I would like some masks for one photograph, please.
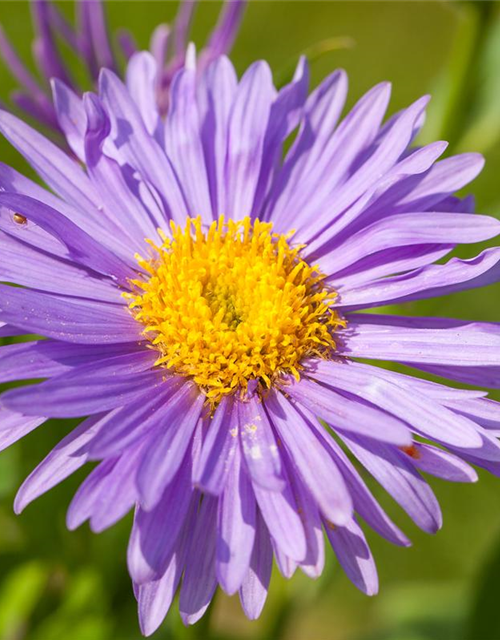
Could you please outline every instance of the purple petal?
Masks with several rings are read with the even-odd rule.
[[[314,382],[303,378],[297,383],[292,383],[286,392],[301,405],[336,429],[357,433],[368,437],[398,445],[404,445],[411,444],[412,440],[411,434],[405,423],[377,408],[376,403],[368,404],[351,397],[347,397]]]
[[[299,565],[301,570],[308,576],[315,579],[321,575],[324,568],[325,559],[324,538],[321,518],[315,500],[307,488],[297,474],[290,473],[290,481],[297,505],[303,524],[306,537],[307,549],[306,555],[304,559]],[[288,559],[287,563],[292,570],[295,561]],[[293,465],[290,460],[289,468]],[[280,555],[282,556],[281,550],[279,550]]]
[[[144,352],[139,352],[134,357],[130,354],[115,357],[78,367],[67,373],[36,385],[21,387],[5,392],[1,397],[1,403],[8,408],[29,415],[45,415],[53,417],[75,417],[92,414],[123,406],[140,396],[144,396],[162,385],[162,371],[143,371],[151,365]]]
[[[149,215],[148,211],[131,187],[125,176],[125,169],[119,166],[117,161],[107,156],[103,150],[104,144],[108,141],[111,127],[110,121],[97,96],[89,93],[84,95],[84,106],[88,123],[85,134],[84,151],[87,170],[101,199],[103,207],[109,217],[131,237],[131,241],[136,251],[144,251],[143,238],[155,239],[157,235],[157,221]]]
[[[98,67],[104,67],[110,69],[114,69],[116,65],[108,34],[108,26],[102,2],[101,0],[96,0],[89,2],[84,0],[81,4],[82,10],[86,12],[86,18],[85,25],[88,31],[85,35],[90,40],[95,58]]]
[[[80,166],[56,146],[43,136],[14,116],[6,112],[0,112],[0,131],[9,141],[29,162],[45,183],[69,203],[81,208],[94,212],[98,200],[91,183]]]
[[[288,223],[291,217],[287,210],[293,197],[298,179],[307,176],[312,168],[316,167],[337,123],[344,105],[347,93],[347,76],[343,70],[333,72],[311,94],[305,103],[302,125],[295,141],[285,159],[283,166],[276,179],[266,213],[266,217],[276,222],[283,220],[283,224]]]
[[[273,85],[271,71],[267,63],[261,61],[255,63],[246,71],[237,88],[228,123],[229,130],[226,163],[226,191],[222,210],[235,219],[240,219],[251,214],[261,166],[264,143],[272,103],[275,98],[276,91]]]
[[[484,160],[482,156],[476,153],[468,153],[447,158],[435,164],[425,176],[401,182],[391,194],[392,198],[390,205],[394,213],[398,213],[407,211],[430,210],[447,195],[451,195],[473,180],[481,171],[484,165]],[[376,203],[378,208],[387,210],[388,202],[383,200]]]
[[[259,508],[274,541],[283,553],[291,559],[300,562],[306,558],[307,552],[307,543],[304,528],[295,497],[288,481],[282,492],[266,490],[254,482],[253,487]]]
[[[238,406],[230,399],[224,398],[218,406],[212,419],[198,459],[193,472],[193,483],[205,491],[214,495],[220,495],[225,489],[227,476],[232,465],[233,457],[238,446]]]
[[[144,443],[128,450],[117,460],[108,460],[100,464],[87,478],[79,488],[70,505],[67,515],[67,525],[69,529],[74,529],[90,517],[90,525],[93,532],[98,533],[115,524],[132,509],[137,499],[137,492],[135,484],[135,471],[137,462],[141,454]]]
[[[226,0],[216,25],[211,34],[208,42],[200,57],[200,65],[205,66],[212,60],[224,54],[229,53],[231,49],[238,32],[245,9],[247,4],[247,0]]]
[[[193,492],[190,481],[191,469],[191,452],[188,452],[177,474],[166,489],[155,507],[151,510],[146,510],[139,505],[137,508],[127,554],[129,571],[134,581],[139,584],[144,584],[161,576],[166,569],[170,558],[175,549],[177,538],[187,515]]]
[[[290,455],[293,465],[297,468],[322,512],[328,519],[338,524],[346,524],[352,517],[352,503],[351,498],[343,479],[335,463],[322,444],[318,440],[307,416],[301,415],[281,393],[277,393],[267,396],[265,404],[271,419]]]
[[[272,541],[273,543],[274,556],[276,561],[277,566],[282,576],[287,579],[291,579],[295,573],[299,563],[293,560],[284,554],[278,546]]]
[[[18,413],[9,411],[0,406],[0,451],[5,449],[26,435],[45,422],[47,418],[41,417],[28,417]]]
[[[227,483],[219,501],[218,512],[218,530],[216,550],[216,571],[219,582],[224,591],[230,595],[236,593],[241,586],[249,568],[255,536],[256,516],[256,504],[249,477],[242,463],[240,450],[237,449],[231,465]]]
[[[439,477],[452,482],[476,482],[478,478],[475,470],[456,456],[438,448],[426,444],[414,443],[410,448],[402,449],[412,463],[420,470],[434,476]]]
[[[98,417],[92,417],[83,422],[55,446],[45,459],[39,464],[23,483],[16,496],[14,504],[14,511],[18,514],[22,512],[28,504],[58,484],[84,465],[87,459],[85,454],[79,455],[77,453],[88,440],[92,438],[97,428]]]
[[[241,445],[246,465],[253,481],[269,491],[280,491],[284,486],[284,481],[281,472],[281,462],[277,444],[270,422],[259,398],[255,397],[239,404],[239,433]]]
[[[369,547],[361,529],[354,519],[344,527],[331,526],[325,522],[325,530],[339,562],[346,574],[356,587],[367,595],[375,595],[378,591],[378,579],[376,567]]]
[[[355,510],[367,523],[373,529],[380,535],[396,545],[408,546],[412,543],[390,519],[369,490],[362,478],[342,449],[333,438],[328,437],[324,430],[318,425],[318,431],[330,450],[344,478],[352,498]]]
[[[67,247],[70,256],[74,261],[120,281],[122,285],[127,285],[130,278],[134,277],[134,273],[122,260],[112,253],[101,244],[56,210],[27,196],[16,194],[0,193],[0,205],[9,208],[15,213],[20,213],[26,216],[28,223],[32,221],[57,239]]]
[[[361,166],[357,167],[343,184],[339,185],[332,191],[331,177],[319,184],[313,198],[305,202],[300,210],[301,222],[297,225],[299,230],[297,236],[303,241],[307,241],[325,229],[308,247],[308,251],[315,251],[326,242],[330,240],[348,226],[358,215],[359,211],[353,208],[349,214],[345,211],[379,182],[380,178],[387,175],[401,157],[412,139],[415,124],[424,110],[429,98],[424,96],[395,117],[390,128],[380,140],[379,144]],[[338,170],[336,161],[331,167],[334,173]],[[307,224],[312,218],[315,223]],[[340,162],[344,161],[341,155]],[[311,218],[314,213],[318,214]]]
[[[471,243],[480,242],[494,237],[500,233],[500,222],[493,217],[476,215],[433,212],[406,213],[388,216],[353,235],[321,259],[321,268],[330,275],[335,273],[356,262],[359,258],[397,246],[401,247],[409,245]]]
[[[183,622],[190,625],[195,623],[202,617],[211,601],[217,585],[215,566],[216,548],[216,531],[217,499],[210,496],[204,496],[197,519],[189,552],[187,556],[185,572],[181,588],[179,602],[179,609]]]
[[[147,52],[141,51],[132,55],[127,65],[126,74],[126,82],[128,90],[133,99],[136,103],[145,125],[150,135],[155,137],[160,141],[163,126],[159,114],[156,101],[157,65],[152,55]]]
[[[467,260],[453,258],[444,264],[430,264],[410,273],[392,277],[369,281],[362,285],[357,287],[346,286],[341,288],[340,295],[337,305],[341,307],[347,307],[352,310],[360,308],[368,308],[398,302],[403,302],[432,297],[437,297],[461,291],[490,285],[500,280],[500,252],[496,247],[486,250],[474,258]]]
[[[145,183],[151,183],[168,205],[172,218],[180,224],[184,224],[185,217],[193,213],[189,211],[176,175],[171,163],[157,142],[149,135],[138,109],[128,92],[125,86],[116,75],[105,69],[101,71],[99,82],[99,93],[112,124],[113,139],[119,151],[121,159],[129,164],[140,173]],[[162,221],[158,219],[158,226],[162,226]]]
[[[346,340],[346,348],[338,350],[343,355],[350,355],[363,358],[389,360],[416,364],[420,363],[425,364],[468,366],[500,366],[500,324],[492,323],[454,322],[442,328],[432,328],[425,325],[425,318],[415,320],[415,326],[405,326],[405,320],[395,316],[378,316],[357,314],[348,316],[348,326],[352,332]]]
[[[212,210],[206,169],[200,135],[200,123],[196,100],[196,69],[186,67],[177,72],[171,85],[169,109],[165,123],[165,148],[168,156],[174,165],[181,184],[183,185],[189,211],[194,212],[209,224],[212,220]]]
[[[431,489],[427,483],[415,470],[412,464],[408,461],[407,456],[396,448],[381,443],[364,441],[360,438],[353,438],[342,435],[342,438],[354,455],[373,476],[408,514],[420,528],[429,533],[435,533],[442,526],[442,517],[439,505]]]
[[[69,204],[6,165],[0,162],[0,191],[4,191],[30,197],[53,208],[91,235],[99,237],[101,243],[108,247],[126,263],[136,270],[137,264],[133,256],[134,249],[127,237],[113,226],[111,220],[103,220],[103,213],[95,208],[96,216],[94,216],[93,211],[87,208],[83,209]],[[59,257],[71,259],[67,247],[35,223],[23,225],[16,224],[13,220],[11,212],[4,208],[0,208],[0,228],[9,235],[41,250]]]
[[[70,147],[77,157],[84,162],[84,155],[83,142],[86,126],[86,117],[81,98],[63,82],[55,78],[51,82],[54,105],[59,126],[63,132]]]
[[[164,409],[164,428],[158,428],[142,461],[138,470],[137,480],[141,499],[141,505],[146,509],[152,509],[160,499],[166,486],[170,483],[180,466],[191,441],[197,424],[202,412],[205,398],[194,384],[185,384],[181,389],[167,404]]]
[[[44,340],[7,345],[0,348],[0,382],[6,382],[38,378],[46,378],[59,375],[84,364],[135,351],[135,347],[131,345],[105,345],[96,347],[89,345],[79,345],[48,340]]]
[[[76,264],[63,261],[34,249],[0,231],[0,252],[2,256],[2,262],[0,266],[0,281],[52,293],[113,303],[123,304],[122,293],[112,280],[99,276],[98,274]]]
[[[196,499],[193,498],[188,515],[185,520],[181,531],[177,538],[174,551],[172,554],[164,574],[158,580],[141,585],[137,585],[138,594],[137,594],[139,614],[139,621],[142,633],[147,636],[151,635],[159,626],[167,614],[177,589],[183,571],[187,553],[191,542],[192,532],[195,525],[196,509],[199,499],[197,495]]]
[[[226,57],[223,56],[213,62],[201,76],[199,80],[197,93],[198,107],[200,113],[201,135],[204,151],[207,174],[211,192],[212,208],[215,218],[224,210],[224,200],[226,187],[225,168],[227,149],[228,129],[229,118],[237,87],[237,77],[233,65]]]
[[[0,321],[19,327],[28,333],[39,334],[66,342],[85,344],[115,344],[137,342],[141,340],[139,323],[134,320],[125,307],[89,301],[82,302],[70,301],[43,293],[8,286],[0,285]]]
[[[167,404],[183,384],[183,380],[172,377],[162,381],[160,389],[152,388],[149,393],[141,395],[137,400],[133,400],[125,406],[111,411],[103,420],[103,428],[99,430],[95,437],[88,445],[89,459],[103,459],[107,457],[119,455],[128,447],[164,422],[169,416]]]
[[[377,406],[411,425],[416,432],[446,444],[462,447],[481,447],[482,439],[472,422],[455,414],[434,400],[421,393],[417,388],[410,390],[387,381],[383,372],[379,375],[377,367],[351,362],[342,364],[317,360],[314,365],[315,369],[313,376],[321,382],[360,397]]]
[[[272,570],[273,553],[269,533],[262,517],[257,513],[256,534],[249,570],[243,582],[239,592],[241,604],[247,618],[253,620],[259,617],[265,603]]]
[[[287,138],[297,126],[301,118],[309,84],[309,70],[306,58],[301,56],[292,82],[286,85],[280,90],[276,99],[272,104],[265,139],[259,178],[252,210],[252,214],[255,218],[261,215],[262,206],[268,191],[273,182],[274,174],[278,169],[283,151],[283,144]]]

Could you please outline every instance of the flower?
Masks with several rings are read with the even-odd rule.
[[[395,545],[411,544],[373,497],[354,461],[366,469],[425,532],[436,532],[441,526],[440,506],[421,472],[458,482],[476,481],[475,465],[500,473],[500,407],[482,391],[459,388],[367,364],[365,360],[395,362],[443,378],[486,387],[499,387],[500,327],[494,323],[367,313],[371,308],[464,290],[499,280],[500,248],[488,248],[472,260],[446,259],[457,244],[484,241],[500,233],[499,221],[473,212],[473,201],[453,196],[479,173],[484,161],[474,153],[439,160],[447,144],[411,145],[423,121],[426,97],[383,122],[391,89],[385,82],[373,88],[340,120],[347,92],[346,73],[337,70],[308,95],[308,68],[302,58],[292,81],[277,92],[267,63],[254,63],[239,81],[228,58],[220,56],[198,75],[193,48],[172,81],[168,117],[162,121],[154,95],[155,60],[146,52],[132,55],[125,84],[110,70],[101,71],[98,93],[54,101],[58,119],[78,162],[9,112],[0,113],[0,131],[30,162],[50,191],[0,164],[0,274],[0,328],[0,335],[37,334],[45,337],[0,348],[0,382],[46,378],[43,382],[8,390],[0,398],[0,445],[5,448],[51,418],[87,417],[53,449],[21,486],[15,502],[16,513],[88,461],[100,461],[75,494],[66,519],[71,530],[87,520],[95,532],[105,529],[136,507],[127,558],[144,634],[153,633],[165,616],[180,583],[180,613],[187,624],[201,618],[219,584],[229,595],[238,592],[247,617],[257,618],[265,602],[274,557],[282,573],[289,578],[298,567],[312,578],[322,574],[325,532],[347,577],[369,596],[378,592],[376,568],[359,519]],[[71,95],[63,83],[56,82],[56,97]]]
[[[41,76],[41,81],[31,73],[19,57],[0,24],[0,57],[21,87],[12,93],[11,98],[14,104],[37,122],[60,133],[62,126],[58,120],[58,113],[50,94],[50,81],[56,79],[64,82],[71,91],[81,95],[82,89],[72,75],[65,58],[58,45],[58,40],[62,40],[76,55],[89,78],[96,82],[101,68],[105,67],[118,73],[121,66],[109,36],[109,29],[101,0],[76,0],[76,28],[69,24],[56,5],[49,0],[31,0],[35,38],[33,42],[33,54]],[[173,76],[183,65],[193,17],[199,0],[182,0],[172,28],[165,24],[159,24],[151,35],[150,50],[156,61],[157,67],[155,93],[162,115],[168,110],[168,93]],[[200,71],[217,57],[230,51],[237,33],[247,0],[226,0],[218,21],[199,59],[198,67]],[[117,36],[121,56],[128,61],[137,50],[133,35],[125,29],[120,29]]]

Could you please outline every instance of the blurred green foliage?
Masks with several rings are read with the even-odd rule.
[[[338,65],[350,72],[350,104],[377,81],[394,81],[392,111],[396,111],[426,92],[433,96],[421,142],[447,138],[451,151],[481,151],[487,158],[486,168],[472,187],[481,213],[500,214],[500,2],[368,2],[252,1],[232,58],[240,72],[256,58],[268,59],[280,83],[286,78],[299,54],[309,53],[314,85]],[[268,602],[261,619],[252,623],[243,618],[237,599],[218,594],[209,618],[189,630],[183,627],[174,606],[157,639],[231,638],[307,640],[500,640],[500,480],[481,472],[479,485],[454,485],[435,480],[431,481],[444,511],[444,528],[435,538],[420,532],[377,486],[372,488],[384,506],[411,537],[415,545],[409,549],[396,548],[368,532],[380,570],[381,595],[370,599],[355,591],[329,553],[325,574],[316,583],[298,574],[288,583],[275,572]],[[86,474],[83,470],[29,507],[21,517],[14,516],[11,504],[20,482],[72,425],[61,421],[52,421],[0,455],[0,640],[135,640],[139,638],[134,599],[124,563],[131,517],[97,537],[85,526],[72,534],[65,529],[65,510],[76,488]],[[484,290],[467,292],[447,298],[413,303],[391,312],[499,320],[499,285]],[[116,0],[107,4],[111,25],[131,28],[141,46],[146,46],[153,26],[175,16],[176,1]],[[31,30],[27,2],[0,0],[0,20],[26,61],[30,62]],[[204,1],[197,14],[193,38],[200,44],[216,18],[220,3]],[[26,164],[4,141],[0,141],[0,159],[32,174]],[[14,84],[4,68],[0,69],[0,93],[3,100]],[[62,9],[71,14],[72,2],[63,2]]]

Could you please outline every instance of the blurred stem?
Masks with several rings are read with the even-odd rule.
[[[292,597],[287,588],[282,597],[280,605],[274,613],[271,623],[267,632],[266,637],[271,638],[274,640],[283,640],[287,630],[290,617],[289,616],[295,603],[295,598]]]
[[[461,17],[456,38],[451,54],[448,94],[443,112],[440,138],[450,141],[452,145],[460,139],[466,126],[470,114],[473,110],[475,101],[477,81],[477,65],[486,42],[491,16],[495,9],[496,2],[492,0],[485,0],[481,2],[470,2],[459,7]]]

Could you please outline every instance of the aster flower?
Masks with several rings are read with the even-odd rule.
[[[391,521],[367,487],[360,466],[374,477],[422,530],[433,533],[441,527],[440,507],[422,472],[458,483],[477,480],[473,464],[500,474],[500,408],[485,392],[455,387],[378,367],[376,361],[394,362],[447,379],[485,387],[499,387],[500,327],[494,323],[367,313],[371,308],[451,293],[496,282],[500,271],[500,248],[490,248],[468,261],[448,256],[458,244],[484,241],[500,233],[499,221],[473,212],[473,200],[452,195],[475,178],[484,163],[478,154],[466,154],[439,160],[447,145],[441,141],[419,148],[411,145],[423,121],[427,97],[384,121],[391,88],[385,82],[371,89],[341,120],[347,89],[346,73],[337,70],[308,95],[308,65],[301,59],[292,82],[277,92],[267,63],[257,62],[238,80],[229,59],[220,56],[199,74],[192,48],[185,66],[174,75],[167,118],[163,122],[155,99],[155,60],[148,52],[131,56],[125,85],[110,69],[101,71],[98,93],[54,102],[58,120],[80,163],[10,113],[0,113],[0,131],[24,155],[49,189],[0,164],[0,292],[0,336],[31,335],[32,340],[0,348],[0,381],[47,379],[4,392],[0,398],[0,445],[5,448],[51,418],[84,417],[82,423],[56,446],[24,482],[15,500],[16,513],[89,461],[99,462],[77,491],[66,517],[71,530],[89,519],[92,531],[100,532],[136,508],[127,556],[143,633],[150,634],[161,624],[180,585],[179,607],[184,623],[194,623],[203,615],[219,584],[227,594],[238,593],[247,617],[256,618],[264,606],[274,557],[282,574],[290,578],[297,568],[314,578],[324,569],[324,531],[342,567],[355,586],[371,596],[378,591],[377,572],[360,520],[396,546],[411,544],[403,532]],[[59,96],[70,90],[58,82]]]
[[[0,57],[19,84],[19,88],[11,94],[12,103],[41,124],[60,133],[61,128],[51,95],[50,82],[53,78],[62,81],[74,93],[81,95],[82,89],[74,79],[67,63],[67,54],[62,52],[58,42],[62,41],[76,55],[86,74],[93,82],[97,82],[100,69],[104,67],[119,73],[121,66],[119,57],[129,59],[137,50],[133,34],[123,28],[119,30],[116,37],[119,47],[119,56],[114,49],[110,35],[102,0],[75,0],[76,28],[69,24],[56,5],[49,0],[31,0],[35,36],[32,47],[34,60],[39,70],[41,79],[34,76],[21,60],[0,24]],[[183,66],[192,22],[199,0],[180,0],[180,6],[172,27],[166,24],[159,24],[151,35],[150,50],[157,64],[155,95],[162,115],[168,108],[168,92],[174,74]],[[225,0],[219,19],[199,57],[198,70],[202,70],[215,58],[230,51],[237,33],[247,0]]]

